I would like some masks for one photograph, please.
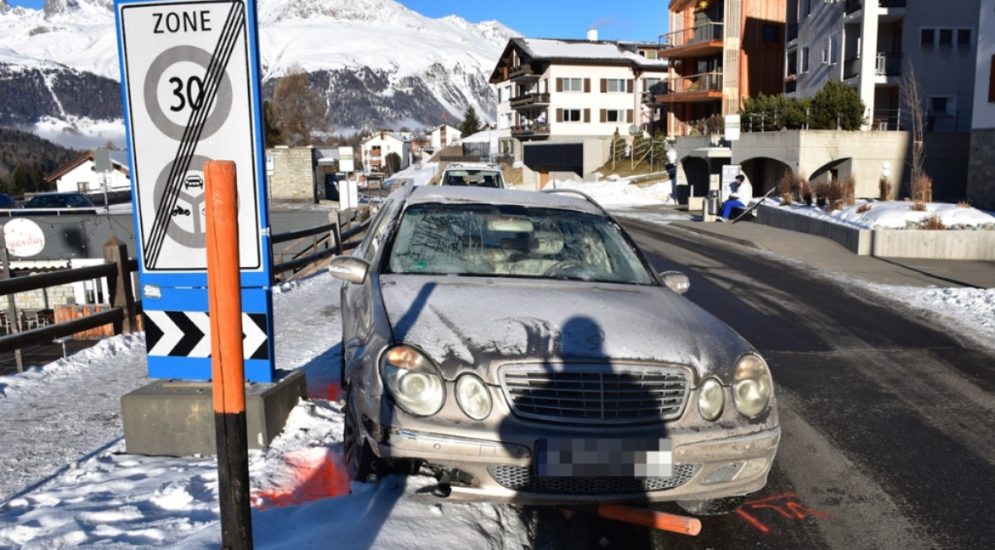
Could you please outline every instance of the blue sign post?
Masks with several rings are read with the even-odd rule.
[[[131,171],[149,371],[150,377],[204,380],[211,378],[210,343],[206,271],[204,161],[229,159],[237,164],[239,250],[242,288],[245,370],[247,381],[274,382],[270,246],[255,0],[171,1],[115,0],[125,113],[131,159]]]

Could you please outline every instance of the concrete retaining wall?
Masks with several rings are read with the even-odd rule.
[[[958,260],[995,260],[995,231],[941,230],[868,230],[853,228],[830,222],[792,213],[781,208],[764,204],[758,208],[758,221],[769,226],[812,234],[833,240],[856,254],[880,257]]]
[[[872,251],[872,230],[863,230],[829,222],[806,216],[794,214],[779,207],[763,204],[758,209],[758,221],[769,226],[811,234],[831,239],[858,255],[870,255]]]

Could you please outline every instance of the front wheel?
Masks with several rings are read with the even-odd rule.
[[[349,478],[356,481],[368,482],[374,473],[373,466],[374,455],[368,442],[363,437],[356,417],[359,413],[355,409],[351,390],[346,395],[346,400],[343,439],[344,453],[344,460]]]

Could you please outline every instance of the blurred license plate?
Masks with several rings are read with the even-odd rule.
[[[548,439],[537,441],[537,472],[539,477],[597,477],[668,478],[672,476],[672,445],[670,439],[635,440],[631,439]]]

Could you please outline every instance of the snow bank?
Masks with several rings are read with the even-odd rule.
[[[938,217],[947,229],[974,230],[980,229],[995,230],[995,217],[972,207],[964,207],[947,203],[926,203],[926,211],[915,211],[911,209],[912,203],[907,201],[874,201],[858,200],[855,205],[829,213],[818,207],[795,204],[781,207],[795,213],[861,229],[894,229],[919,228],[925,221],[934,216]]]
[[[621,178],[594,182],[583,182],[572,180],[553,180],[547,188],[568,189],[574,189],[589,195],[603,206],[612,208],[642,206],[673,204],[671,193],[671,186],[669,182],[663,182],[641,187],[631,183],[631,178]]]
[[[3,443],[0,474],[0,547],[157,546],[214,549],[220,545],[217,472],[214,457],[163,458],[125,455],[119,416],[119,396],[145,383],[144,338],[118,336],[67,359],[17,375],[0,377],[0,439]],[[340,348],[339,283],[326,272],[305,280],[281,285],[274,294],[277,367],[284,370],[305,369],[312,400],[300,402],[292,411],[284,430],[265,451],[249,451],[255,545],[261,548],[389,548],[527,548],[527,529],[514,507],[482,503],[467,504],[444,501],[418,493],[434,482],[431,477],[389,478],[377,484],[348,483],[341,461],[343,413],[330,388],[337,388]],[[80,388],[89,388],[82,399]]]

